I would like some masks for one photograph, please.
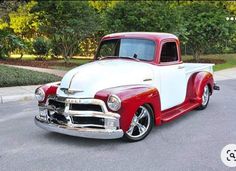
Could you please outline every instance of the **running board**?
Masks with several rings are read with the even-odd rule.
[[[163,111],[161,115],[161,119],[162,123],[169,122],[178,117],[194,109],[200,105],[198,103],[188,102],[190,103],[185,103],[182,105],[175,107],[174,108]]]

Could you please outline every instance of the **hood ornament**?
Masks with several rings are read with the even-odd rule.
[[[78,93],[85,92],[81,90],[73,90],[66,88],[61,88],[59,89],[65,93],[65,94],[70,95],[74,95],[72,94]]]

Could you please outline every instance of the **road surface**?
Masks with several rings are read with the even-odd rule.
[[[221,161],[220,156],[222,148],[226,145],[232,143],[236,144],[236,80],[228,80],[217,83],[222,87],[219,92],[215,91],[214,95],[211,98],[208,108],[202,111],[193,111],[167,124],[154,128],[148,137],[142,141],[134,143],[128,143],[121,140],[98,140],[73,137],[45,131],[35,126],[33,119],[37,111],[36,101],[11,102],[0,105],[0,171],[21,170],[46,170],[50,171],[55,170],[120,170],[182,170],[229,170]]]

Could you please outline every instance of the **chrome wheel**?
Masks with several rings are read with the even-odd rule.
[[[198,110],[202,110],[206,108],[209,102],[210,96],[211,94],[209,93],[211,93],[208,85],[205,85],[205,86],[203,90],[202,98],[202,102],[201,105],[196,109]]]
[[[151,119],[152,114],[151,114],[149,109],[145,106],[140,106],[136,112],[132,120],[129,128],[127,132],[126,130],[126,134],[128,135],[128,138],[139,140],[145,137],[145,134],[149,131],[151,123]]]
[[[204,88],[204,91],[202,97],[202,106],[206,106],[209,100],[209,88],[207,84]]]

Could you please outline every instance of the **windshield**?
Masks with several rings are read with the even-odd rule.
[[[109,56],[116,57],[121,57],[119,58],[125,57],[123,58],[127,57],[136,58],[141,60],[152,61],[154,58],[155,46],[155,42],[151,40],[141,39],[130,39],[127,38],[123,39],[116,39],[106,40],[101,43],[99,50],[96,56],[97,60],[98,59]]]

